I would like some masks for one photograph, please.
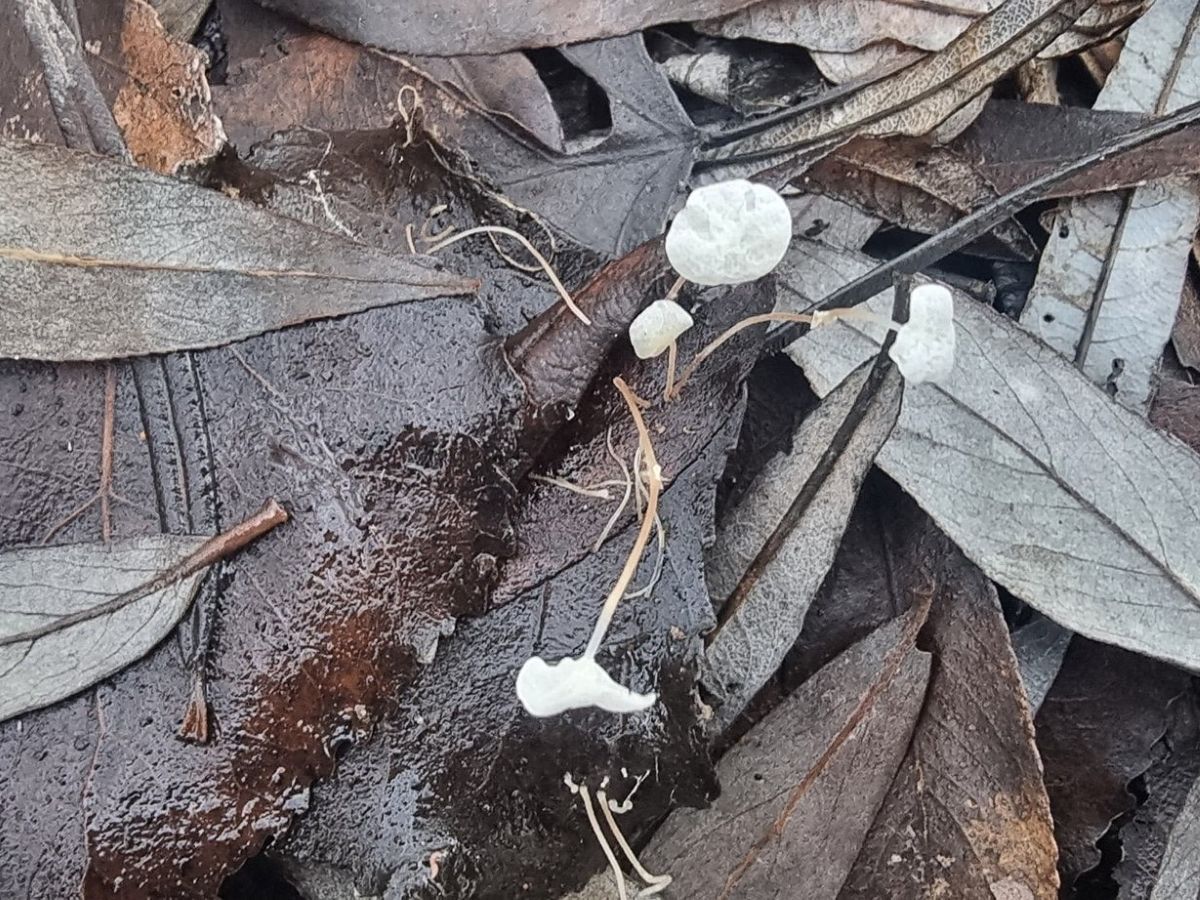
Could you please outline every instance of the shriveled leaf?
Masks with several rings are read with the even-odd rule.
[[[492,54],[523,48],[562,45],[632,33],[659,23],[726,15],[755,1],[749,0],[620,0],[582,9],[569,0],[539,0],[532,4],[510,0],[481,5],[473,0],[434,0],[416,6],[400,0],[263,0],[263,4],[294,16],[347,40],[384,47],[398,52],[445,56],[468,54]]]
[[[1060,623],[1084,634],[1194,668],[1200,667],[1200,526],[1193,511],[1200,506],[1200,457],[1117,404],[1053,350],[1025,333],[1020,327],[960,295],[955,306],[958,350],[954,369],[944,385],[910,387],[897,428],[877,459],[986,574]],[[821,394],[878,350],[879,329],[859,322],[817,329],[789,349]],[[782,274],[801,296],[820,297],[873,267],[865,257],[795,241]],[[887,316],[886,295],[870,304],[877,313]]]
[[[36,144],[3,141],[0,146],[0,274],[6,285],[5,303],[0,309],[0,357],[54,360],[104,359],[219,345],[312,319],[330,317],[385,305],[473,292],[477,283],[444,271],[427,258],[396,257],[269,213],[197,186],[148,173],[113,161]]]
[[[941,52],[901,68],[859,87],[833,92],[789,112],[778,124],[759,125],[751,135],[733,140],[723,139],[720,146],[709,146],[703,157],[710,161],[775,158],[797,148],[854,135],[928,134],[1010,71],[1040,51],[1073,23],[1096,0],[1007,0],[998,9],[980,19]]]
[[[1181,364],[1191,369],[1200,370],[1200,290],[1195,276],[1190,273],[1185,278],[1181,294],[1177,316],[1172,332],[1172,344]],[[1192,256],[1197,258],[1199,244],[1193,244]]]
[[[893,368],[866,363],[848,377],[799,427],[792,452],[771,461],[719,526],[716,543],[706,557],[706,573],[713,599],[724,606],[721,624],[706,653],[701,682],[721,703],[716,712],[716,728],[726,730],[780,665],[801,632],[808,607],[831,566],[863,479],[900,413],[901,377]],[[782,526],[781,543],[772,542],[771,557],[759,557],[773,535]]]
[[[10,550],[0,556],[0,721],[55,702],[84,689],[142,657],[172,629],[190,605],[203,572],[195,574],[111,612],[71,624],[70,620],[138,587],[175,565],[206,540],[203,536],[157,535],[105,544],[82,544]],[[18,640],[22,634],[54,626],[61,620],[62,627],[30,640]]]
[[[1195,848],[1200,841],[1200,779],[1192,787],[1169,835],[1161,866],[1158,872],[1158,880],[1150,896],[1150,900],[1192,900],[1197,896],[1196,885],[1200,875],[1196,859]]]
[[[1126,787],[1131,780],[1151,768],[1153,748],[1167,732],[1170,716],[1168,706],[1188,688],[1189,676],[1171,667],[1119,649],[1076,638],[1069,649],[1060,672],[1036,717],[1037,741],[1044,767],[1060,854],[1059,870],[1065,887],[1101,860],[1096,844],[1115,818],[1133,809],[1136,801]]]
[[[152,4],[156,10],[162,23],[168,34],[182,41],[191,40],[210,5],[209,0],[152,0]]]
[[[1059,351],[1080,361],[1084,372],[1131,409],[1144,412],[1149,403],[1160,356],[1174,326],[1193,241],[1200,218],[1200,180],[1156,182],[1129,192],[1077,199],[1057,215],[1021,323]],[[1126,46],[1097,101],[1097,107],[1160,114],[1200,99],[1200,43],[1188,21],[1200,12],[1192,0],[1157,1],[1129,32]]]
[[[944,540],[932,542],[941,549],[929,620],[918,644],[935,659],[929,687],[908,751],[838,898],[1009,897],[1052,899],[1057,897],[1056,851],[1049,803],[1042,783],[1030,714],[994,585]]]
[[[672,874],[671,892],[681,897],[780,898],[802,894],[815,900],[837,897],[903,758],[924,697],[931,659],[912,645],[925,611],[922,607],[884,626],[825,666],[729,751],[717,767],[723,793],[708,810],[677,810],[657,832],[642,858],[651,869]]]
[[[125,77],[113,104],[113,114],[131,154],[139,165],[163,173],[170,173],[183,164],[204,162],[216,154],[224,143],[225,137],[220,121],[213,112],[209,88],[205,74],[206,55],[186,42],[191,32],[181,38],[168,34],[154,8],[144,0],[126,0],[120,38],[120,49]],[[100,62],[104,62],[104,55],[118,48],[105,48],[100,51]]]
[[[1173,378],[1167,378],[1159,385],[1149,412],[1149,420],[1159,428],[1173,434],[1200,454],[1200,386]]]

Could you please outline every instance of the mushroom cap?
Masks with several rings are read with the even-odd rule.
[[[689,313],[673,300],[660,299],[652,303],[633,320],[629,328],[629,336],[635,352],[640,359],[646,359],[658,356],[666,350],[670,344],[693,325],[693,320]]]
[[[573,709],[594,706],[609,712],[624,713],[641,711],[650,707],[657,699],[657,693],[638,694],[616,682],[590,657],[566,658],[556,663],[549,663],[535,655],[524,663],[517,677],[516,689],[518,698],[529,714],[539,717],[548,717]]]
[[[792,238],[792,217],[783,198],[770,187],[740,179],[705,185],[692,192],[668,230],[665,245],[667,256],[674,269],[687,280],[702,285],[734,284],[755,280],[771,272],[784,256]]]
[[[953,369],[956,339],[953,318],[953,298],[949,289],[937,284],[925,284],[914,289],[911,296],[909,321],[898,329],[895,341],[889,351],[889,355],[899,368],[905,379],[912,383],[937,382],[945,379]]]

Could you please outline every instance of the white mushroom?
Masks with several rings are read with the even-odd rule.
[[[525,662],[518,674],[516,688],[518,697],[527,712],[536,717],[554,716],[568,710],[593,706],[612,713],[627,713],[641,711],[650,707],[657,699],[657,693],[639,694],[619,684],[607,674],[590,655],[577,658],[565,658],[552,665],[536,655]]]
[[[888,353],[907,381],[914,383],[941,381],[948,376],[954,365],[955,343],[955,332],[953,320],[953,299],[949,289],[937,284],[925,284],[914,289],[911,296],[909,320],[906,324],[897,327],[896,338]]]
[[[689,313],[673,300],[660,299],[651,304],[634,319],[629,328],[629,337],[636,355],[642,359],[657,357],[667,350],[678,337],[692,327],[693,320]]]
[[[792,236],[791,215],[783,198],[768,186],[738,179],[700,187],[690,194],[685,206],[674,219],[667,233],[665,248],[670,264],[683,278],[701,285],[735,284],[755,280],[771,272],[785,255]]]

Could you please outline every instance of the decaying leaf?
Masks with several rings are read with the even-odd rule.
[[[1181,294],[1177,316],[1171,335],[1173,347],[1181,364],[1195,370],[1200,370],[1200,289],[1195,276],[1190,272],[1185,278]],[[1192,255],[1194,259],[1200,256],[1200,241],[1193,244]]]
[[[585,11],[564,0],[539,0],[535,3],[498,2],[482,6],[472,0],[436,0],[415,7],[402,0],[265,0],[264,4],[301,19],[318,28],[354,42],[385,47],[396,52],[446,56],[499,53],[515,49],[569,44],[636,32],[653,24],[726,15],[755,0],[618,0]]]
[[[6,302],[0,309],[0,357],[63,360],[104,359],[219,345],[284,326],[384,305],[472,292],[477,283],[444,271],[429,259],[396,257],[263,211],[210,190],[148,173],[121,163],[43,145],[5,141],[0,144],[0,274],[6,283]]]
[[[791,453],[772,460],[720,524],[715,545],[706,556],[706,574],[714,601],[725,605],[719,630],[711,637],[702,672],[702,683],[717,699],[716,728],[726,730],[782,662],[800,634],[808,607],[830,568],[863,479],[896,420],[902,395],[900,374],[886,364],[872,372],[872,364],[866,363],[850,376],[801,424]],[[768,559],[760,555],[779,527],[789,529]]]
[[[205,55],[183,40],[171,37],[164,28],[155,9],[144,0],[126,0],[120,39],[120,50],[126,77],[113,103],[113,115],[137,164],[167,175],[183,164],[204,162],[217,153],[225,139],[220,120],[214,115],[205,70]]]
[[[1042,782],[1030,714],[994,586],[942,539],[936,591],[918,646],[934,656],[933,676],[906,755],[838,898],[994,897],[1051,900],[1057,897],[1056,852],[1049,803]]]
[[[1012,642],[1029,706],[1035,716],[1059,672],[1073,634],[1047,617],[1037,615],[1034,620],[1022,626],[1012,634]]]
[[[927,134],[990,87],[998,79],[1037,53],[1067,29],[1095,0],[1008,0],[991,13],[981,18],[941,52],[888,73],[863,85],[833,92],[781,114],[778,121],[752,123],[745,136],[723,136],[717,146],[711,139],[702,158],[712,162],[780,159],[785,153],[814,144],[856,135]]]
[[[1022,323],[1054,348],[1078,361],[1085,373],[1128,407],[1143,413],[1149,403],[1161,354],[1174,326],[1193,241],[1200,218],[1200,181],[1159,181],[1131,191],[1076,200],[1057,215],[1039,267],[1039,273],[1022,316]],[[1200,44],[1193,21],[1200,13],[1194,0],[1158,0],[1130,31],[1125,48],[1097,101],[1097,107],[1161,114],[1200,99]]]
[[[1115,818],[1133,808],[1136,802],[1126,785],[1152,766],[1152,749],[1168,730],[1170,704],[1188,689],[1188,676],[1174,668],[1119,649],[1076,638],[1069,649],[1060,672],[1036,717],[1037,742],[1045,768],[1045,783],[1050,799],[1060,856],[1059,869],[1065,887],[1101,860],[1096,844]]]
[[[145,654],[171,630],[190,605],[202,573],[197,573],[99,617],[69,624],[31,640],[19,640],[21,634],[74,617],[138,587],[175,565],[205,541],[203,536],[160,535],[126,540],[112,545],[84,544],[12,550],[0,555],[0,721],[63,699],[118,671]]]
[[[642,857],[649,868],[673,875],[672,895],[699,898],[780,898],[793,896],[798,885],[813,900],[836,897],[896,774],[920,710],[930,672],[930,658],[912,645],[927,607],[920,607],[881,628],[824,667],[730,750],[717,766],[723,793],[708,810],[677,810],[657,832]]]
[[[918,385],[909,389],[898,425],[877,459],[990,577],[1071,630],[1193,668],[1200,667],[1200,564],[1195,509],[1200,507],[1200,457],[1115,403],[1056,353],[1014,324],[960,295],[955,305],[958,346],[954,371],[943,386]],[[879,329],[858,321],[813,331],[788,350],[820,392],[824,393],[877,351]],[[821,297],[873,267],[864,257],[796,240],[786,262],[788,285],[802,297]],[[887,316],[886,295],[870,304],[877,313]]]

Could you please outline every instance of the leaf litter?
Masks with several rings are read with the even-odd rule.
[[[6,265],[17,290],[0,371],[1,565],[87,568],[88,612],[8,642],[27,658],[7,672],[27,695],[0,729],[0,892],[48,896],[412,896],[558,896],[586,883],[593,897],[645,891],[697,896],[886,895],[1041,896],[1180,895],[1195,821],[1195,693],[1194,584],[1187,496],[1195,455],[1115,404],[1098,372],[1082,372],[983,306],[999,292],[991,260],[1050,273],[1061,238],[1023,208],[1053,197],[1102,206],[1105,191],[1172,191],[1196,170],[1194,110],[1182,99],[1086,109],[1115,57],[1087,50],[1141,14],[1104,94],[1144,68],[1185,86],[1189,29],[1154,25],[1189,5],[1023,1],[882,11],[822,0],[812,34],[775,32],[776,47],[699,33],[779,13],[771,4],[680,4],[572,18],[560,4],[502,22],[451,2],[381,19],[336,17],[305,1],[288,7],[339,40],[239,1],[161,6],[164,23],[140,0],[62,7],[22,0],[0,95],[10,172]],[[676,281],[657,238],[692,186],[768,166],[764,178],[784,191],[798,238],[777,273],[756,285],[705,292]],[[856,388],[889,368],[862,313],[830,313],[790,351],[825,402],[812,406],[789,359],[763,359],[807,330],[789,310],[869,300],[896,276],[921,270],[956,284],[957,362],[940,384]],[[597,658],[614,680],[660,700],[638,715],[526,716],[511,685],[524,659],[575,657],[623,560],[632,579]],[[228,531],[266,495],[281,498],[292,519],[268,538],[174,586],[168,546]],[[642,307],[669,294],[696,321],[663,359],[635,362],[623,335]],[[1155,373],[1180,291],[1172,286],[1138,332],[1140,369]],[[1187,386],[1169,358],[1151,421],[1188,436]],[[103,560],[156,547],[129,591]],[[642,442],[612,383],[620,376],[645,403]],[[661,509],[647,509],[648,460],[664,480]],[[893,475],[950,538],[944,537],[871,463]],[[58,599],[22,589],[19,603],[45,614]],[[44,648],[62,674],[56,681],[29,665]],[[182,43],[203,15],[202,54]],[[95,628],[154,612],[148,627]],[[1024,300],[1020,280],[1005,286],[1006,310]],[[719,64],[715,82],[697,80],[699,59]],[[109,228],[91,224],[97,188]],[[1129,649],[1090,643],[1053,621]],[[650,552],[628,554],[639,529]]]

